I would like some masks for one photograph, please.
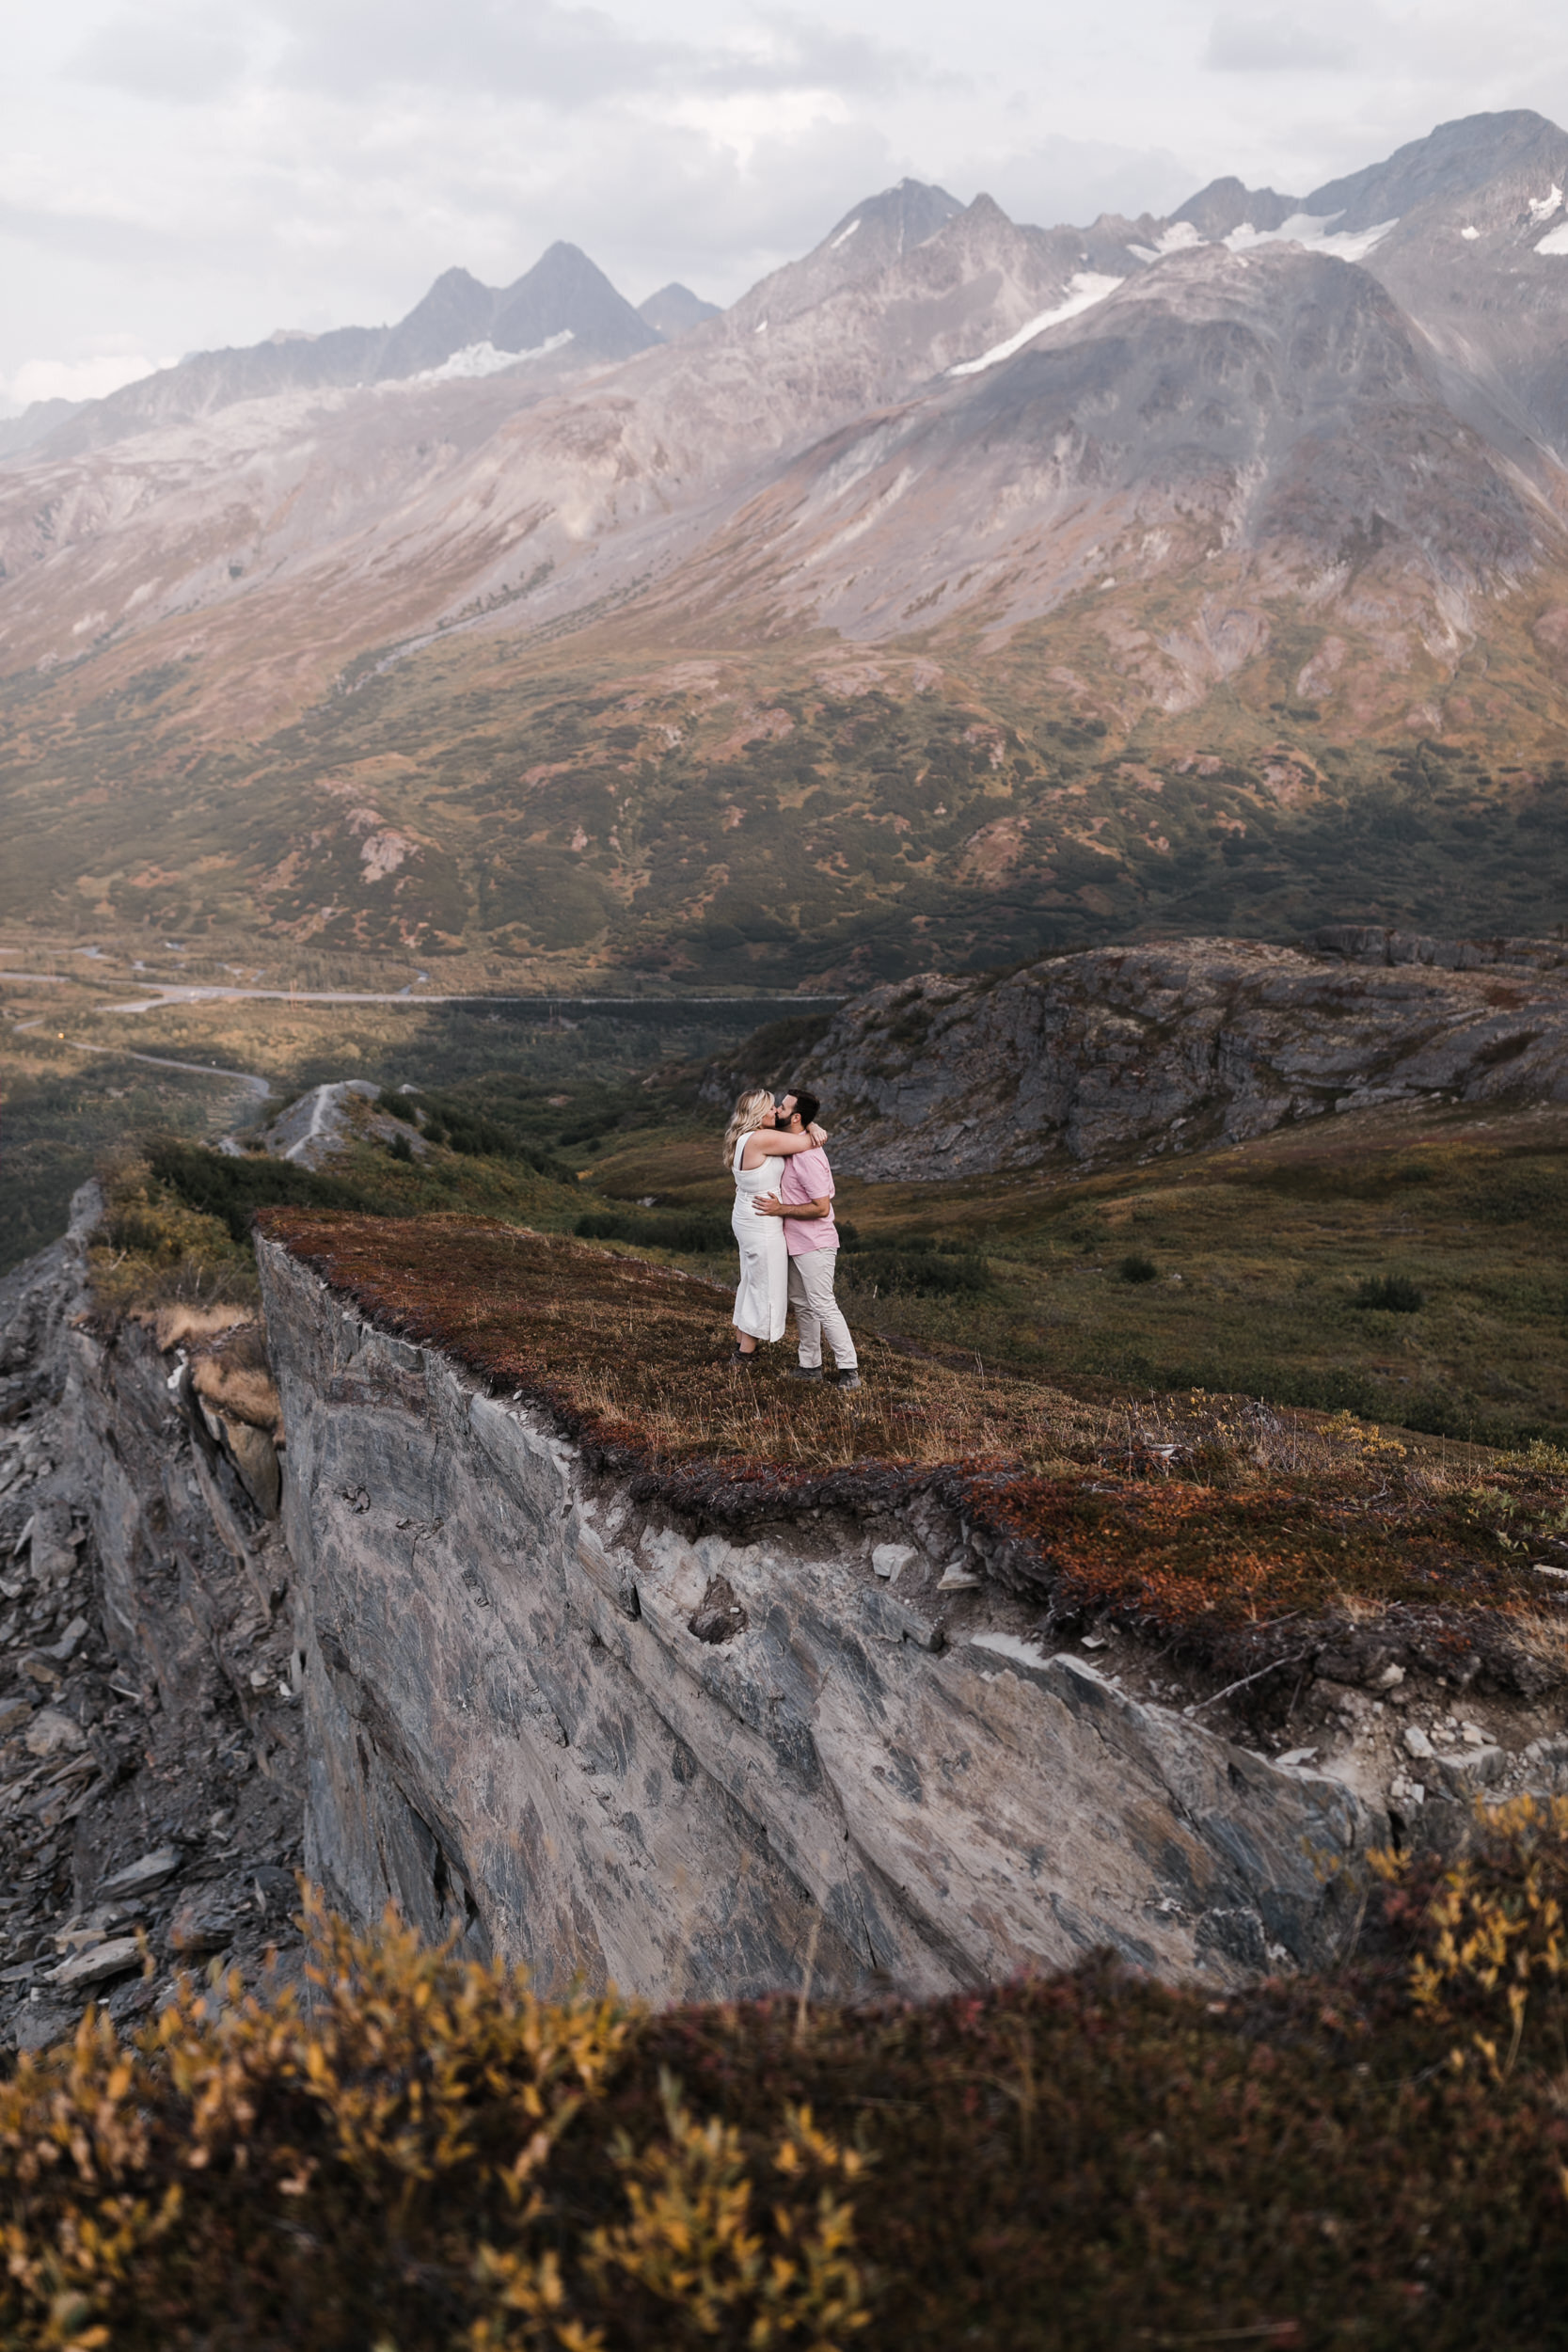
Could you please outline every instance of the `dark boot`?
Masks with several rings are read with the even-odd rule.
[[[798,1365],[791,1368],[786,1376],[794,1380],[804,1382],[820,1383],[824,1377],[821,1366],[809,1367]]]

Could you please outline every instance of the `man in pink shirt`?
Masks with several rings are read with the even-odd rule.
[[[861,1386],[855,1345],[833,1292],[839,1237],[832,1210],[835,1186],[824,1148],[816,1147],[785,1159],[777,1200],[758,1199],[757,1211],[783,1216],[788,1259],[788,1299],[796,1313],[800,1361],[790,1376],[810,1381],[823,1380],[822,1342],[825,1335],[836,1363],[836,1386],[855,1390]],[[791,1133],[804,1132],[817,1118],[821,1104],[810,1092],[783,1096],[775,1111],[774,1127]]]

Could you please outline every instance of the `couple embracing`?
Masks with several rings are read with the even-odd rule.
[[[823,1380],[822,1343],[825,1336],[836,1364],[836,1386],[852,1390],[861,1386],[854,1343],[832,1293],[839,1238],[832,1214],[834,1184],[825,1150],[826,1133],[816,1122],[819,1101],[806,1091],[779,1097],[761,1089],[741,1096],[725,1132],[724,1155],[736,1185],[732,1225],[740,1252],[740,1279],[734,1314],[737,1342],[733,1361],[753,1364],[760,1341],[776,1342],[784,1336],[789,1306],[796,1311],[800,1361],[789,1376],[815,1383]]]

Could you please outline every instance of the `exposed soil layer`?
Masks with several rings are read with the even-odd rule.
[[[575,1241],[451,1218],[410,1222],[274,1211],[261,1226],[380,1326],[444,1350],[493,1389],[546,1408],[598,1468],[703,1524],[734,1526],[787,1510],[837,1509],[863,1518],[927,1488],[966,1517],[991,1574],[1048,1610],[1055,1632],[1118,1625],[1221,1679],[1259,1676],[1254,1703],[1272,1706],[1289,1663],[1366,1685],[1399,1666],[1537,1697],[1561,1681],[1568,1658],[1568,1579],[1555,1574],[1568,1520],[1568,1480],[1556,1470],[1472,1464],[1463,1473],[1413,1461],[1403,1446],[1354,1425],[1254,1412],[1227,1419],[1194,1405],[1191,1442],[1153,1449],[1140,1441],[1133,1418],[1098,1410],[1027,1381],[997,1381],[888,1350],[870,1359],[866,1386],[854,1396],[785,1383],[779,1370],[731,1366],[724,1298],[709,1284]]]

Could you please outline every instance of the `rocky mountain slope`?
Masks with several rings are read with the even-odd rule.
[[[1540,117],[1512,114],[1445,126],[1377,167],[1300,199],[1219,181],[1170,218],[1039,230],[910,181],[854,209],[809,254],[667,344],[566,246],[501,295],[455,272],[372,348],[282,344],[158,378],[82,411],[0,479],[0,658],[15,909],[85,922],[344,925],[359,944],[504,944],[549,971],[625,962],[628,945],[696,973],[719,930],[742,957],[790,939],[819,972],[849,915],[893,927],[910,969],[923,924],[945,924],[980,962],[1137,919],[1195,928],[1175,777],[1211,776],[1203,887],[1225,874],[1230,837],[1267,841],[1281,931],[1338,912],[1387,915],[1403,852],[1443,800],[1424,782],[1354,903],[1314,896],[1327,849],[1411,764],[1462,763],[1469,797],[1453,822],[1557,822],[1548,786],[1568,706],[1568,548],[1558,406],[1568,323],[1568,141]],[[1513,930],[1556,918],[1472,856],[1455,919]],[[958,828],[926,746],[934,731],[976,748],[995,806]],[[573,342],[520,369],[460,375],[453,356],[548,343],[570,316]],[[822,793],[839,837],[807,840],[787,814]],[[833,797],[849,774],[857,839],[847,842]]]
[[[1281,244],[1237,255],[1217,245],[1179,251],[1010,360],[840,435],[748,507],[707,560],[708,589],[730,606],[831,624],[849,638],[876,638],[968,608],[993,628],[1044,616],[1074,596],[1179,580],[1195,583],[1186,621],[1160,633],[1127,630],[1105,650],[1166,713],[1196,704],[1255,652],[1267,624],[1262,604],[1354,580],[1356,598],[1458,623],[1476,601],[1562,555],[1555,468],[1499,463],[1502,425],[1488,444],[1454,415],[1425,342],[1367,273]],[[1267,577],[1244,601],[1235,592],[1242,566]]]
[[[806,1051],[786,1044],[773,1068],[746,1072],[752,1083],[810,1083],[833,1123],[835,1155],[847,1171],[880,1180],[918,1181],[1044,1167],[1060,1155],[1085,1166],[1138,1152],[1147,1157],[1253,1137],[1309,1118],[1396,1101],[1568,1101],[1568,947],[1536,941],[1445,942],[1348,929],[1322,935],[1315,954],[1221,939],[1100,950],[972,979],[929,974],[878,989],[847,1006]],[[729,1097],[743,1073],[725,1068],[707,1082],[714,1099]]]
[[[359,350],[320,386],[292,382],[273,399],[242,399],[157,377],[69,421],[65,438],[0,485],[0,658],[8,669],[93,644],[145,661],[145,632],[201,613],[199,664],[213,681],[249,674],[245,700],[259,721],[286,709],[300,691],[255,671],[259,630],[309,672],[307,693],[326,685],[351,646],[436,623],[446,612],[527,602],[529,620],[546,621],[691,551],[770,473],[778,456],[913,391],[1069,296],[1078,233],[1020,230],[985,199],[964,212],[909,183],[870,206],[849,244],[843,230],[679,342],[553,398],[537,372],[439,382],[401,362],[379,389],[348,389],[368,361]],[[468,290],[441,280],[426,303],[444,317],[429,339],[407,321],[413,359],[473,328],[443,316]],[[289,344],[244,357],[266,372],[293,368]],[[117,421],[140,400],[151,405],[143,432],[123,439]],[[101,432],[109,444],[77,459]]]

